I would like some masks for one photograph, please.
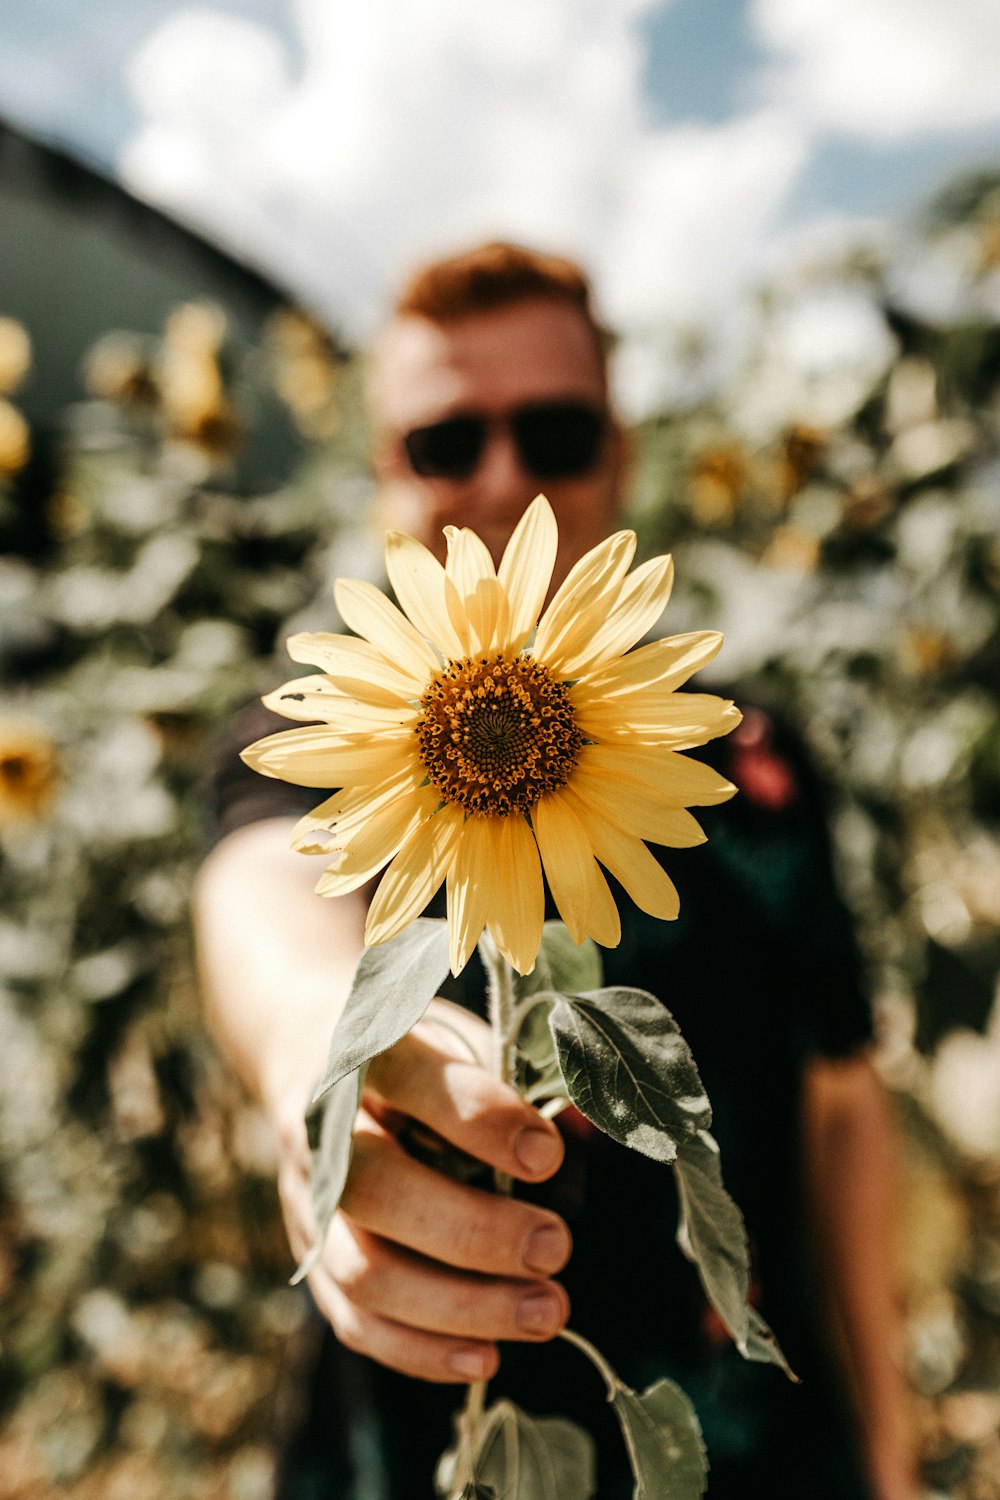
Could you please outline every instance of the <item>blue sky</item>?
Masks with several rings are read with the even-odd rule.
[[[504,233],[576,251],[592,265],[610,315],[627,327],[659,322],[687,325],[715,317],[798,234],[868,232],[864,221],[898,219],[962,168],[1000,163],[1000,7],[977,0],[510,0],[487,8],[456,0],[220,0],[189,6],[169,0],[10,0],[0,7],[0,114],[76,151],[144,197],[285,282],[341,324],[364,329],[407,260],[483,234]]]

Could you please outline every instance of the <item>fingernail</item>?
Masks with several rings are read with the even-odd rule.
[[[475,1349],[460,1349],[450,1356],[449,1364],[453,1372],[462,1379],[473,1381],[487,1378],[488,1370],[488,1357],[483,1351]]]
[[[523,1252],[523,1262],[528,1269],[538,1273],[549,1274],[561,1269],[568,1258],[569,1247],[567,1232],[559,1224],[548,1224],[535,1229],[527,1238]]]
[[[534,1175],[554,1169],[561,1157],[561,1145],[558,1135],[531,1126],[522,1130],[515,1139],[514,1146],[515,1153],[522,1166]]]
[[[559,1300],[553,1293],[546,1291],[536,1291],[522,1298],[517,1306],[516,1319],[518,1327],[522,1332],[537,1335],[554,1334],[558,1329],[561,1319],[561,1306]]]

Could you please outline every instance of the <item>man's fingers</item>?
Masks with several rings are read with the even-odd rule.
[[[454,1181],[411,1157],[377,1125],[361,1121],[356,1129],[354,1158],[341,1204],[342,1211],[362,1228],[447,1265],[496,1276],[529,1277],[549,1276],[561,1270],[570,1256],[571,1240],[567,1227],[557,1215],[537,1207]]]
[[[353,1306],[391,1321],[435,1333],[482,1341],[507,1340],[542,1340],[556,1336],[569,1316],[569,1300],[564,1290],[554,1283],[485,1277],[454,1270],[406,1252],[339,1216],[334,1224],[325,1266]]]
[[[391,1320],[353,1304],[323,1268],[319,1266],[308,1279],[319,1310],[329,1321],[342,1344],[404,1374],[436,1383],[464,1383],[493,1378],[499,1365],[499,1353],[495,1343],[456,1338],[423,1331]]]
[[[431,1038],[431,1029],[426,1026],[421,1034],[411,1033],[371,1063],[366,1084],[385,1105],[430,1127],[451,1144],[500,1171],[525,1181],[542,1181],[551,1176],[562,1162],[564,1148],[558,1130],[507,1086],[490,1077],[486,1071],[468,1058],[449,1055]]]

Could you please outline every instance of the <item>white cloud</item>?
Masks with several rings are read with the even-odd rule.
[[[785,105],[813,125],[884,141],[895,141],[916,133],[982,126],[1000,120],[1000,7],[995,0],[753,0],[753,19],[761,40],[775,55],[775,64],[764,76],[766,96]]]
[[[471,6],[464,0],[376,0],[361,8],[346,0],[300,0],[297,8],[307,64],[293,80],[276,39],[262,28],[196,8],[179,13],[154,34],[131,64],[130,82],[145,123],[121,156],[122,175],[137,191],[200,225],[269,268],[284,268],[286,279],[354,325],[367,325],[389,282],[415,257],[491,231],[593,250],[613,209],[614,176],[638,131],[640,53],[635,0],[507,0],[503,8]]]
[[[578,253],[596,272],[602,299],[616,320],[689,322],[710,317],[745,278],[805,152],[791,121],[769,113],[712,127],[654,129],[647,123],[642,96],[643,54],[639,21],[657,0],[507,0],[503,8],[450,0],[377,0],[358,8],[347,0],[297,0],[306,66],[297,77],[277,38],[263,27],[206,9],[183,10],[158,29],[133,60],[128,77],[144,123],[121,157],[122,177],[137,191],[278,276],[354,332],[368,329],[391,284],[414,259],[495,233]]]
[[[1000,4],[995,0],[745,0],[770,59],[756,78],[756,105],[719,124],[657,125],[644,98],[644,19],[671,0],[505,0],[502,6],[451,0],[290,0],[301,40],[301,62],[264,26],[199,7],[179,11],[153,34],[131,62],[129,79],[142,124],[120,158],[123,178],[135,191],[259,266],[356,337],[368,332],[396,281],[414,261],[490,235],[513,237],[578,255],[594,270],[600,299],[612,321],[634,330],[712,333],[708,355],[655,370],[640,358],[626,374],[632,407],[715,377],[722,347],[737,340],[739,295],[762,274],[781,237],[785,207],[823,138],[848,132],[884,139],[1000,118]]]

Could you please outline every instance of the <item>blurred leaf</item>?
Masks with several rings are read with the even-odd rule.
[[[388,942],[364,950],[348,997],[334,1032],[326,1068],[313,1096],[314,1106],[338,1080],[396,1043],[421,1019],[449,970],[448,928],[444,921],[419,918]]]
[[[311,1193],[316,1232],[315,1243],[298,1267],[292,1280],[293,1286],[303,1280],[320,1260],[332,1220],[341,1197],[353,1154],[353,1130],[364,1084],[365,1065],[339,1078],[310,1108],[306,1119],[311,1161]]]
[[[491,1407],[484,1416],[479,1452],[474,1458],[477,1486],[485,1486],[485,1492],[509,1500],[589,1500],[595,1493],[596,1460],[593,1441],[583,1429],[566,1419],[555,1417],[531,1418],[508,1400],[503,1400]]]
[[[778,1364],[794,1379],[771,1331],[757,1312],[749,1304],[750,1272],[747,1239],[742,1215],[723,1185],[718,1147],[707,1129],[680,1143],[675,1167],[682,1211],[677,1243],[695,1264],[707,1295],[744,1357],[752,1360]]]
[[[610,1398],[624,1436],[635,1478],[634,1500],[697,1500],[706,1492],[708,1465],[698,1421],[693,1406],[679,1386],[666,1379],[662,1379],[639,1394],[619,1384]]]

